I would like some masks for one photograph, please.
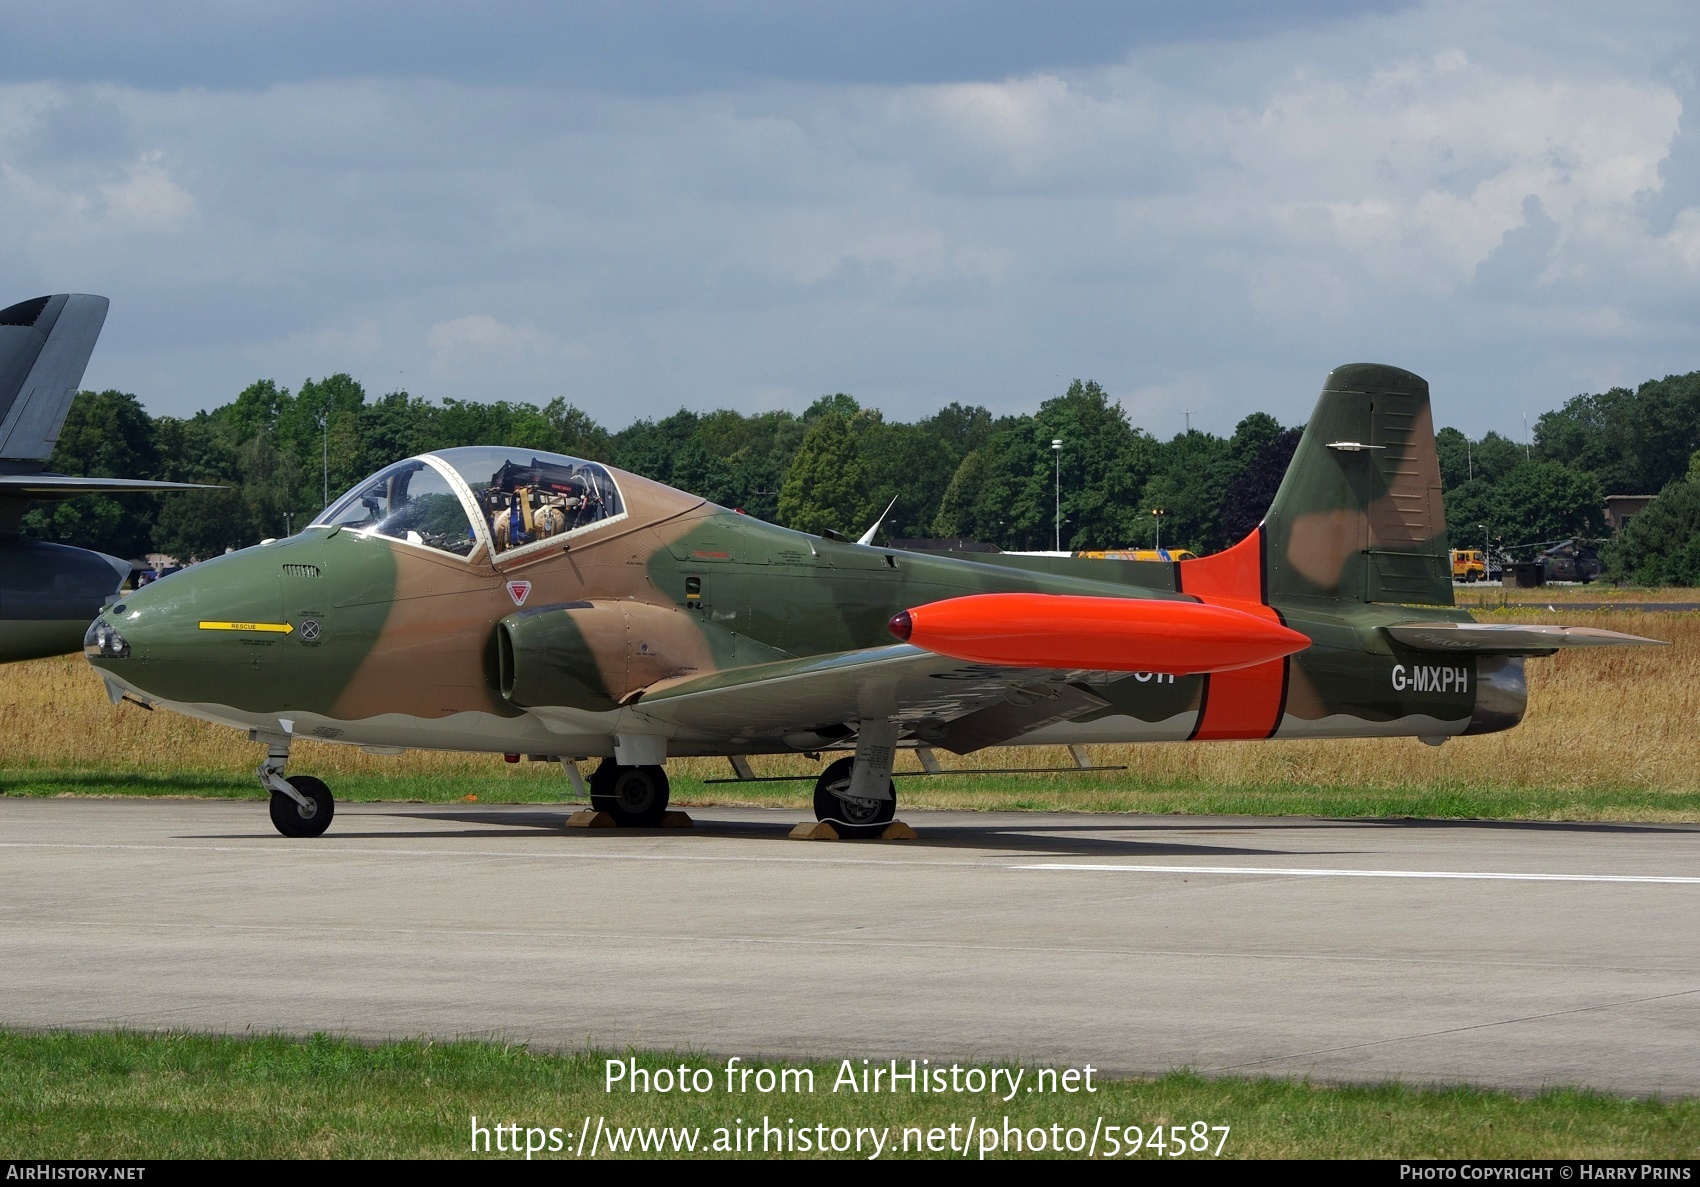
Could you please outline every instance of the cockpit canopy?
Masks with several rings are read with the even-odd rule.
[[[464,447],[426,454],[394,464],[353,488],[313,521],[316,526],[336,526],[377,535],[469,558],[483,545],[495,557],[526,551],[625,516],[624,502],[611,473],[601,464],[557,454],[498,447]]]

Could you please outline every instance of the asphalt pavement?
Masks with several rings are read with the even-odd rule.
[[[1144,1075],[1184,1067],[1204,1073],[1303,1076],[1325,1082],[1469,1083],[1527,1091],[1568,1084],[1639,1095],[1700,1093],[1700,826],[904,811],[918,841],[808,843],[786,839],[798,812],[693,808],[691,830],[563,830],[567,806],[341,805],[330,832],[312,841],[275,835],[262,802],[0,798],[0,1026],[520,1040],[538,1047],[682,1048],[719,1055],[1015,1060]]]

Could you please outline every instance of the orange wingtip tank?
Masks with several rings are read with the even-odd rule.
[[[1308,647],[1311,640],[1277,622],[1227,607],[1185,601],[1016,593],[992,593],[952,598],[899,612],[888,624],[894,635],[916,646],[957,659],[1000,666],[1191,674],[1232,670],[1268,662]]]

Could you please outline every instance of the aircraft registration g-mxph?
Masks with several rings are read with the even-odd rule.
[[[593,805],[627,827],[657,824],[668,802],[668,757],[726,755],[742,775],[752,754],[843,752],[816,781],[814,812],[847,836],[877,835],[894,814],[893,754],[906,746],[966,753],[992,746],[1408,735],[1431,742],[1512,728],[1525,712],[1524,658],[1566,647],[1651,644],[1655,641],[1588,628],[1480,624],[1454,605],[1427,382],[1401,369],[1360,363],[1332,371],[1269,513],[1257,531],[1222,553],[1173,563],[894,550],[788,531],[594,461],[500,447],[453,448],[400,461],[356,486],[301,532],[196,566],[123,597],[89,627],[84,648],[112,693],[242,729],[268,748],[259,772],[277,829],[290,837],[321,834],[331,821],[334,799],[318,778],[283,775],[292,739],[302,736],[381,749],[424,748],[558,756],[578,784],[576,760],[602,758],[588,785]]]

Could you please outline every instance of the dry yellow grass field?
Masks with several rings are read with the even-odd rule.
[[[1378,789],[1440,794],[1465,790],[1580,792],[1608,788],[1654,794],[1652,805],[1630,815],[1647,819],[1693,819],[1694,811],[1673,801],[1700,788],[1700,614],[1599,611],[1552,614],[1525,610],[1479,613],[1485,620],[1555,621],[1612,628],[1669,640],[1672,648],[1575,651],[1529,662],[1530,708],[1523,726],[1504,734],[1454,740],[1436,749],[1410,739],[1260,742],[1094,747],[1096,763],[1127,766],[1128,772],[1019,780],[1037,794],[1066,783],[1078,808],[1127,806],[1129,789],[1152,787]],[[0,667],[0,767],[14,777],[29,771],[145,776],[195,774],[248,778],[261,752],[241,734],[170,713],[109,704],[100,681],[79,656]],[[373,757],[353,748],[304,740],[297,747],[291,769],[337,779],[377,780],[405,800],[413,783],[465,777],[488,799],[501,799],[503,782],[538,781],[538,767],[505,764],[499,756],[425,752]],[[728,802],[802,801],[807,784],[699,787],[700,778],[728,773],[720,760],[676,760],[670,769],[681,792]],[[971,780],[909,780],[905,801],[946,805],[977,803]],[[991,750],[956,762],[960,767],[1065,766],[1066,753],[1043,750]],[[758,774],[804,774],[820,769],[802,756],[756,760]],[[1671,812],[1659,809],[1660,793],[1672,795]],[[1010,780],[978,780],[1009,790]],[[1585,806],[1567,815],[1591,815]]]
[[[1506,587],[1495,585],[1455,585],[1455,595],[1459,604],[1472,608],[1482,607],[1563,605],[1577,603],[1700,603],[1700,589],[1685,587],[1648,588],[1591,583],[1586,585],[1576,584],[1550,585],[1532,588]]]

